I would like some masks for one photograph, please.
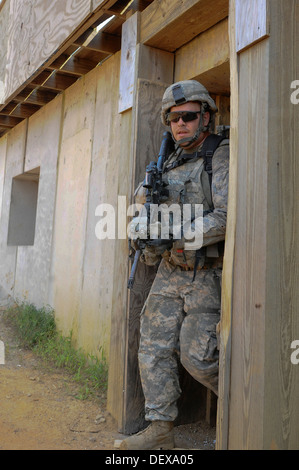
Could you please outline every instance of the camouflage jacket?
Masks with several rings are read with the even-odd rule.
[[[195,259],[196,250],[202,247],[207,247],[206,257],[219,257],[218,243],[224,240],[225,236],[227,212],[229,166],[229,139],[224,139],[214,153],[212,160],[212,181],[210,186],[208,174],[205,170],[203,158],[196,158],[188,160],[181,165],[173,168],[163,174],[163,181],[168,192],[162,203],[167,205],[178,204],[183,208],[186,204],[191,206],[192,230],[197,229],[196,216],[194,208],[196,204],[202,204],[205,212],[204,217],[200,217],[202,222],[199,226],[202,233],[202,245],[191,244],[193,249],[186,249],[187,240],[183,238],[175,242],[170,250],[163,253],[162,257],[172,264],[193,268]],[[146,248],[145,263],[153,265],[158,261],[160,249]],[[182,149],[170,155],[163,169],[171,168],[172,163],[182,155]],[[188,152],[200,151],[202,146]],[[184,155],[189,153],[184,150]]]

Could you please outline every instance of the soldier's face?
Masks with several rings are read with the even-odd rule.
[[[198,114],[196,115],[196,119],[186,122],[181,118],[176,122],[170,122],[172,132],[174,137],[176,141],[187,138],[192,138],[198,128],[199,124],[200,115]],[[170,110],[172,112],[179,112],[183,111],[200,112],[200,104],[197,102],[189,102],[181,105],[172,107]],[[202,133],[199,138],[191,147],[198,145],[205,135]],[[209,120],[209,113],[207,112],[204,116],[204,125],[207,125]],[[187,143],[184,147],[188,147]]]

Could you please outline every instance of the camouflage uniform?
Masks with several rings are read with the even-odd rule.
[[[204,210],[213,210],[203,218],[203,245],[206,249],[206,255],[200,259],[194,282],[192,282],[196,250],[181,250],[184,244],[184,239],[175,242],[170,251],[164,251],[154,282],[141,314],[141,335],[138,357],[145,402],[146,419],[150,421],[174,421],[177,415],[177,400],[181,394],[178,372],[178,359],[194,378],[217,393],[218,377],[218,354],[216,332],[216,326],[220,319],[221,298],[220,293],[221,272],[223,252],[219,251],[219,247],[225,236],[228,188],[229,146],[225,139],[216,150],[212,159],[213,173],[211,191],[209,185],[202,158],[190,160],[182,165],[164,173],[163,178],[169,190],[169,198],[164,202],[168,205],[175,203],[203,204]],[[145,263],[152,265],[158,262],[160,258],[159,250],[147,247],[143,255]],[[166,163],[165,168],[178,158],[179,154],[173,154]]]

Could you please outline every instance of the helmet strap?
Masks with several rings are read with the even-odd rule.
[[[180,139],[181,140],[175,140],[175,139],[172,132],[171,131],[174,142],[180,146],[183,144],[188,143],[188,147],[198,140],[199,137],[202,132],[206,132],[208,130],[208,126],[204,126],[203,123],[204,114],[205,114],[207,109],[207,105],[205,103],[201,103],[200,117],[199,124],[199,125],[195,133],[192,137]]]

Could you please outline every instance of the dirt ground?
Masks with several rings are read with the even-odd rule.
[[[126,436],[118,432],[117,423],[106,410],[106,396],[83,400],[76,398],[78,387],[66,373],[59,370],[54,370],[45,364],[30,351],[24,349],[19,345],[13,330],[3,319],[3,311],[0,310],[0,340],[5,344],[5,364],[0,365],[0,450],[116,450],[118,442]],[[176,447],[186,449],[213,450],[215,445],[215,429],[204,423],[196,423],[191,425],[179,426],[175,428]]]

